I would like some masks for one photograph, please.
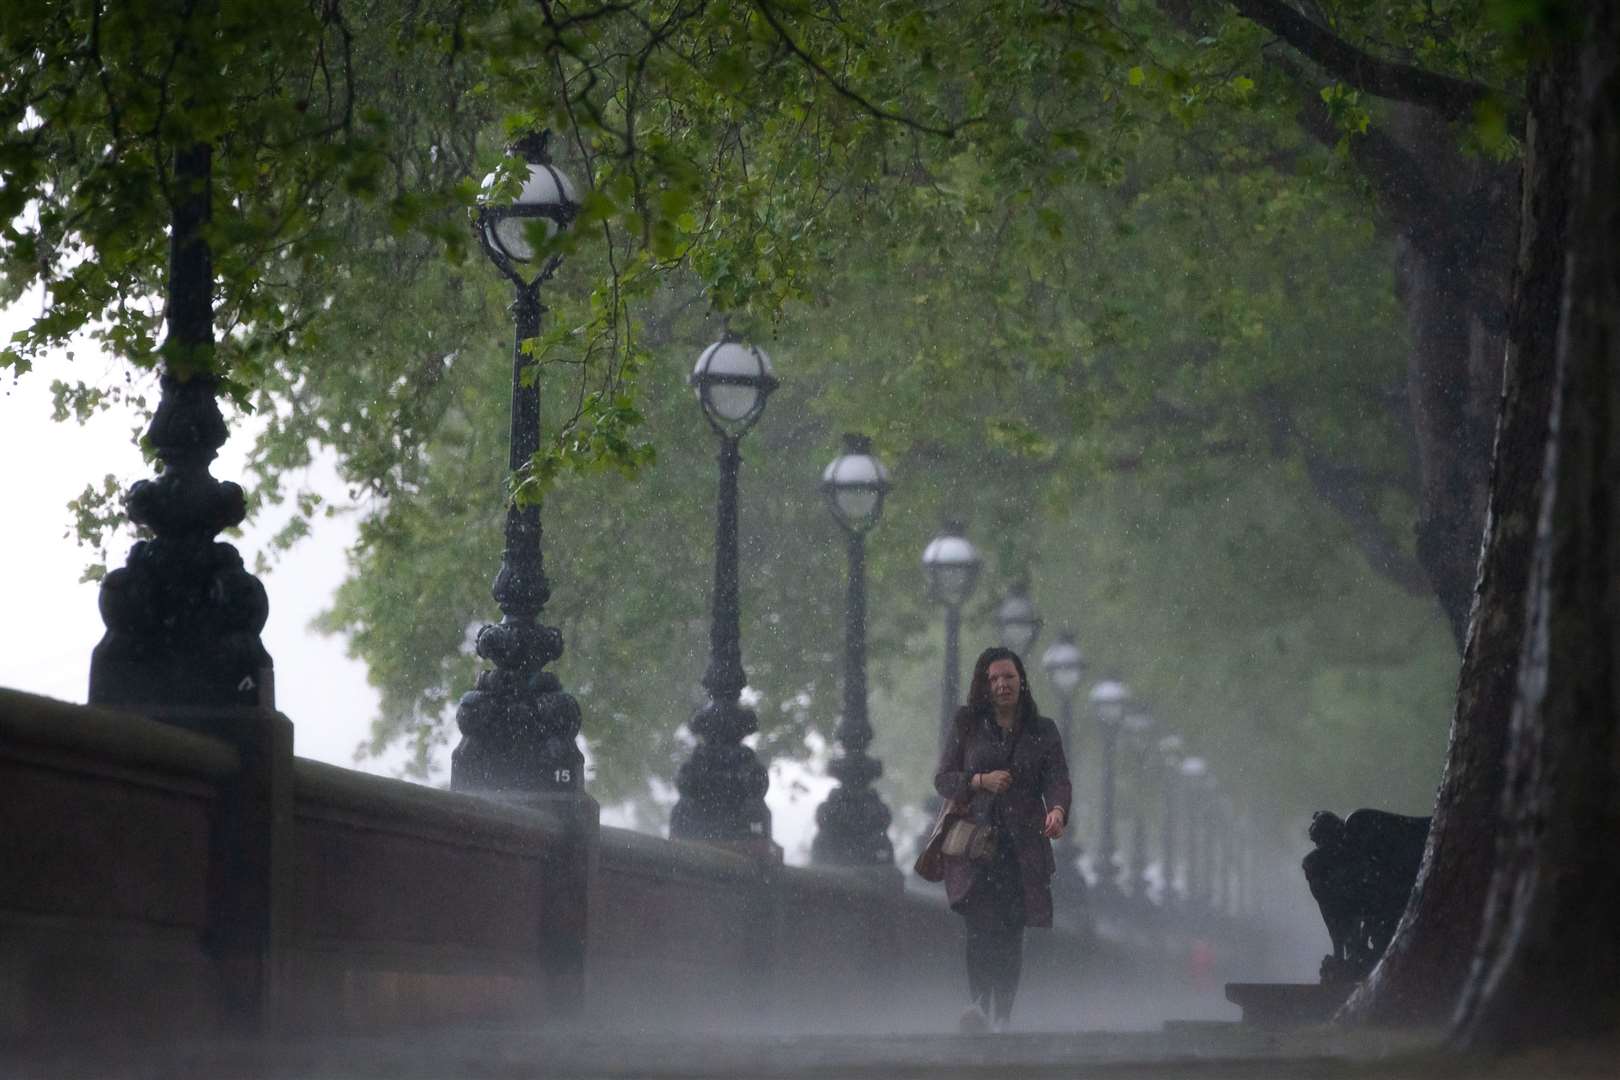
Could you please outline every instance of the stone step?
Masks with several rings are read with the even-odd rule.
[[[1326,1023],[1349,996],[1353,983],[1326,985],[1319,983],[1248,983],[1232,982],[1225,985],[1225,999],[1242,1008],[1242,1024],[1265,1028],[1284,1028]]]

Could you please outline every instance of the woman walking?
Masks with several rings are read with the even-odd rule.
[[[947,844],[944,877],[949,905],[964,917],[970,1003],[960,1019],[963,1031],[985,1031],[994,1015],[996,1030],[1006,1029],[1021,976],[1024,927],[1051,927],[1053,914],[1050,880],[1055,868],[1051,841],[1062,836],[1070,810],[1071,788],[1062,740],[1053,721],[1040,715],[1029,690],[1022,660],[1009,649],[993,647],[980,654],[974,666],[966,704],[957,711],[934,778],[939,795],[966,808],[963,816],[980,842],[956,855]]]

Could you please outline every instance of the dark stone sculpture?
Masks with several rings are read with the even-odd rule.
[[[1387,948],[1414,884],[1421,863],[1431,818],[1400,815],[1380,810],[1359,809],[1345,819],[1325,810],[1314,813],[1308,835],[1316,847],[1303,859],[1303,869],[1313,897],[1318,902],[1335,951],[1322,960],[1322,984],[1350,984],[1367,976]]]

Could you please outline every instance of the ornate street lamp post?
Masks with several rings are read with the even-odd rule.
[[[1059,698],[1062,736],[1071,776],[1079,776],[1079,759],[1073,729],[1073,699],[1084,678],[1085,661],[1072,632],[1065,629],[1042,654],[1041,665]],[[1077,829],[1070,825],[1061,841],[1057,859],[1059,878],[1072,886],[1083,882],[1075,862],[1078,857]]]
[[[1183,818],[1186,823],[1186,874],[1185,897],[1190,907],[1200,905],[1205,898],[1206,848],[1208,837],[1207,824],[1202,825],[1205,781],[1208,775],[1208,765],[1202,757],[1188,756],[1182,760],[1180,767]]]
[[[865,534],[878,523],[889,486],[888,471],[871,452],[870,439],[863,435],[845,434],[843,453],[825,468],[821,485],[832,513],[847,534],[849,570],[846,605],[843,713],[836,734],[844,752],[827,769],[840,782],[816,812],[818,831],[811,845],[812,862],[825,865],[884,868],[896,874],[892,844],[886,834],[892,815],[871,785],[883,772],[881,763],[866,754],[874,734],[867,715],[865,640]]]
[[[942,702],[938,744],[942,750],[948,739],[951,721],[959,700],[959,644],[960,610],[975,588],[981,564],[977,549],[964,537],[961,523],[950,519],[925,548],[922,558],[930,598],[946,608],[944,667],[942,681]]]
[[[107,630],[90,657],[89,704],[152,712],[172,723],[237,736],[220,718],[220,708],[274,709],[273,663],[259,636],[269,612],[266,592],[232,545],[215,540],[218,533],[244,520],[246,503],[240,486],[214,478],[208,469],[228,434],[218,403],[214,359],[214,273],[210,243],[212,152],[204,142],[177,150],[172,167],[170,240],[160,402],[145,436],[161,465],[156,479],[135,482],[124,505],[131,520],[151,533],[132,546],[124,566],[111,570],[100,583],[99,608]]]
[[[578,704],[546,666],[563,655],[561,632],[538,621],[551,592],[544,570],[539,505],[520,505],[515,496],[508,505],[502,563],[490,590],[503,615],[500,623],[483,625],[476,638],[476,653],[490,664],[459,702],[456,719],[463,738],[452,754],[452,788],[524,795],[576,795],[582,793],[583,759],[576,740],[582,723]],[[535,242],[540,232],[550,238],[569,226],[577,210],[572,183],[549,162],[548,131],[518,139],[508,150],[520,163],[521,188],[510,203],[497,198],[497,173],[484,178],[484,198],[475,215],[475,231],[488,258],[514,284],[514,341],[508,470],[515,473],[529,465],[540,444],[540,401],[538,380],[525,371],[533,361],[524,345],[538,336],[543,310],[538,291],[560,265],[560,254],[540,259]]]
[[[1130,695],[1128,687],[1118,679],[1111,678],[1098,682],[1091,690],[1090,699],[1102,738],[1101,806],[1100,837],[1097,861],[1099,890],[1104,893],[1118,893],[1115,826],[1115,764],[1117,739]]]
[[[1200,817],[1205,838],[1200,846],[1202,865],[1200,877],[1202,886],[1201,898],[1204,908],[1212,910],[1216,907],[1216,878],[1219,849],[1222,839],[1218,819],[1217,794],[1220,786],[1212,770],[1202,777],[1200,796]]]
[[[1041,665],[1059,698],[1065,744],[1073,772],[1075,765],[1075,753],[1071,745],[1072,741],[1073,697],[1084,679],[1085,661],[1072,632],[1066,629],[1060,633],[1056,641],[1045,650],[1041,658]]]
[[[1243,823],[1243,859],[1241,899],[1241,909],[1244,915],[1251,916],[1259,914],[1258,899],[1259,895],[1257,877],[1257,838],[1254,818],[1246,812]]]
[[[1254,878],[1255,868],[1254,849],[1255,845],[1254,822],[1247,810],[1239,820],[1238,883],[1235,908],[1239,915],[1248,916],[1254,914],[1255,884]]]
[[[1181,764],[1185,756],[1183,741],[1179,735],[1169,734],[1159,739],[1160,770],[1163,798],[1162,857],[1164,884],[1162,903],[1167,910],[1179,902],[1181,895],[1177,880],[1177,814],[1179,801],[1176,790]]]
[[[1028,594],[1027,582],[1020,581],[1012,586],[998,605],[995,614],[995,620],[1001,644],[1022,657],[1032,648],[1039,635],[1042,623]]]
[[[1148,754],[1151,746],[1149,736],[1154,725],[1153,716],[1143,708],[1127,710],[1124,719],[1124,728],[1128,735],[1133,767],[1133,812],[1129,874],[1133,897],[1145,901],[1149,893],[1147,842]]]
[[[1212,816],[1215,824],[1217,838],[1213,848],[1215,854],[1211,906],[1217,913],[1226,914],[1233,911],[1233,874],[1236,863],[1233,827],[1235,812],[1231,798],[1223,793],[1214,800],[1215,812]]]
[[[741,438],[758,420],[778,382],[765,352],[732,336],[729,331],[702,352],[689,379],[707,420],[720,440],[716,547],[709,663],[701,681],[711,698],[688,723],[699,744],[677,773],[678,799],[671,812],[671,838],[735,845],[763,854],[778,854],[771,837],[771,814],[763,799],[768,786],[767,771],[743,739],[758,729],[756,713],[739,702],[747,680],[741,661],[737,539],[737,493]]]
[[[959,645],[960,609],[975,588],[981,565],[981,559],[976,549],[963,534],[963,527],[959,521],[947,519],[942,528],[923,550],[922,561],[929,598],[945,607],[946,613],[941,707],[938,736],[938,749],[942,752],[949,739],[951,723],[959,700]],[[918,842],[923,843],[941,806],[941,799],[935,793],[926,802],[926,816],[929,823]]]

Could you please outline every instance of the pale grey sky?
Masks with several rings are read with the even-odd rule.
[[[94,381],[124,370],[97,357],[88,359],[56,358],[16,381],[0,376],[0,460],[7,462],[5,557],[0,566],[9,618],[0,621],[0,685],[76,702],[86,700],[89,654],[104,630],[97,607],[97,585],[78,581],[95,552],[76,543],[66,503],[87,485],[113,473],[123,488],[150,473],[129,436],[137,421],[129,410],[114,407],[83,424],[52,421],[50,383],[56,378]],[[354,748],[364,736],[376,702],[363,665],[344,656],[343,641],[308,632],[307,625],[342,579],[355,525],[349,517],[317,521],[315,533],[264,580],[272,603],[263,639],[277,666],[277,705],[294,720],[297,754],[352,767]],[[220,479],[239,479],[249,437],[238,428],[212,469]],[[235,543],[249,563],[286,516],[284,511],[250,527]],[[312,467],[306,482],[330,498],[346,497],[328,461]],[[7,337],[26,320],[29,307],[20,305],[0,313],[0,335]],[[111,545],[112,566],[120,562],[132,542],[127,533]]]

